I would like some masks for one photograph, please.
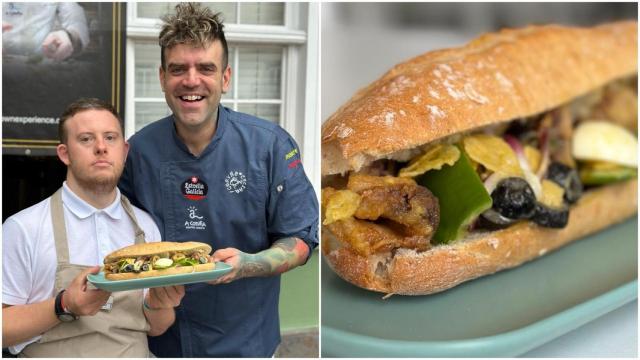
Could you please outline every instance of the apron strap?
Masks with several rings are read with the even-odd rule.
[[[53,227],[55,248],[56,248],[57,258],[58,264],[69,264],[69,252],[67,240],[66,228],[64,218],[64,213],[62,199],[62,186],[53,194],[50,200],[50,206],[52,223]]]
[[[145,243],[145,234],[138,224],[137,219],[134,213],[133,208],[129,200],[125,195],[121,194],[121,203],[125,211],[131,219],[134,226],[135,234],[135,244]]]

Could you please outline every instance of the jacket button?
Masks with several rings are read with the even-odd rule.
[[[278,185],[277,187],[277,191],[280,192],[283,190],[283,185]]]

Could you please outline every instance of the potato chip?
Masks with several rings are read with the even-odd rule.
[[[479,134],[465,137],[463,141],[465,151],[472,160],[479,163],[489,170],[510,176],[524,177],[515,153],[506,141],[499,137],[485,134]]]
[[[542,192],[541,197],[537,200],[546,206],[553,208],[559,208],[563,206],[563,202],[564,190],[561,186],[550,180],[545,179],[541,181],[542,187]]]
[[[430,170],[440,170],[444,164],[451,166],[460,158],[460,150],[455,145],[442,144],[438,144],[427,150],[424,154],[423,154],[413,159],[412,160],[407,167],[401,169],[398,176],[401,177],[415,177],[421,175]]]
[[[362,198],[356,193],[349,190],[338,190],[327,196],[323,196],[323,200],[326,199],[325,206],[325,219],[323,223],[325,226],[336,221],[351,217],[355,213],[359,206]]]

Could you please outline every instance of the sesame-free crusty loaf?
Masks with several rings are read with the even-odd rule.
[[[430,52],[396,66],[379,79],[361,90],[324,123],[322,129],[322,181],[335,182],[335,175],[358,171],[378,159],[407,161],[420,152],[421,147],[456,134],[466,134],[488,126],[547,112],[617,80],[637,76],[637,22],[625,21],[588,28],[565,27],[554,25],[510,29],[482,36],[462,47]],[[447,245],[436,245],[423,252],[400,248],[390,252],[363,255],[356,252],[325,225],[322,229],[322,253],[331,268],[344,279],[363,288],[390,294],[418,295],[439,292],[475,278],[519,265],[560,247],[576,239],[598,231],[628,218],[637,212],[637,179],[594,188],[585,192],[580,200],[570,208],[569,222],[564,229],[543,228],[525,220],[498,231],[473,231],[464,238]]]

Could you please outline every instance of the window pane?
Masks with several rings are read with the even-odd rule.
[[[169,13],[174,13],[177,2],[162,3],[148,2],[139,2],[137,5],[137,16],[141,18],[149,18],[158,19]],[[214,11],[214,13],[221,12],[224,23],[236,23],[237,12],[237,3],[229,2],[223,3],[201,3]]]
[[[173,9],[177,3],[173,2],[165,3],[145,3],[147,2],[142,3],[138,2],[137,5],[137,16],[143,18],[159,18]]]
[[[256,116],[279,124],[280,116],[280,104],[238,104],[238,111]]]
[[[160,47],[155,43],[145,43],[135,42],[135,97],[164,97],[164,96],[161,90],[158,73],[161,61],[160,58]]]
[[[284,3],[239,3],[240,9],[240,23],[243,24],[276,25],[284,25]]]
[[[236,73],[238,77],[238,98],[243,99],[281,99],[280,95],[282,51],[279,49],[257,48],[240,48],[239,53],[239,68]]]
[[[138,131],[142,128],[150,123],[165,117],[171,114],[171,111],[167,105],[163,102],[136,102],[135,107],[135,131]]]

